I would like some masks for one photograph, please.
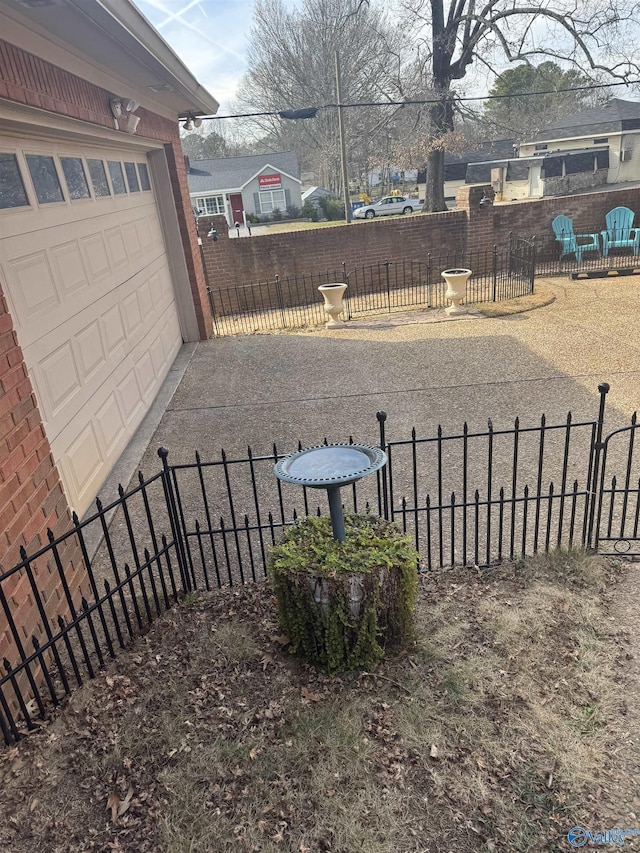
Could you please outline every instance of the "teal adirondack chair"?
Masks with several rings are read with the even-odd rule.
[[[607,258],[610,248],[623,248],[632,247],[634,255],[638,255],[640,247],[640,228],[633,228],[634,212],[627,207],[621,206],[613,209],[606,214],[607,229],[601,232],[602,237],[603,255]]]
[[[552,222],[552,226],[557,240],[562,246],[561,258],[569,254],[574,254],[577,261],[580,262],[585,251],[600,251],[598,234],[575,234],[573,228],[573,224],[571,219],[565,215],[558,215]],[[579,243],[577,239],[588,240],[588,242]]]

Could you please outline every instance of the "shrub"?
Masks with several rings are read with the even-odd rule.
[[[327,220],[334,221],[346,218],[345,217],[344,205],[340,200],[327,195],[323,196],[320,196],[318,200],[320,207],[324,214]]]
[[[289,205],[287,208],[287,214],[290,219],[299,219],[301,215],[301,209],[295,205]]]
[[[304,203],[302,210],[302,215],[306,218],[310,218],[313,222],[317,222],[319,218],[319,214],[317,209],[311,201],[307,199]]]
[[[283,219],[283,215],[281,210],[278,207],[274,208],[271,214],[271,219],[274,221],[280,221]]]
[[[250,213],[246,214],[247,221],[251,223],[251,224],[255,224],[259,222],[260,220],[258,216],[254,214]]]
[[[346,541],[338,542],[332,539],[330,518],[306,517],[288,530],[281,544],[273,548],[269,558],[268,575],[277,600],[280,625],[290,640],[294,651],[298,651],[311,663],[333,674],[346,669],[371,668],[384,656],[385,648],[406,642],[413,636],[413,612],[417,596],[417,562],[419,557],[410,540],[396,525],[371,515],[345,515]]]

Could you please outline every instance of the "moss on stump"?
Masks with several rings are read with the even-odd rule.
[[[346,541],[338,542],[333,539],[329,518],[306,517],[288,530],[281,544],[273,548],[269,560],[268,575],[277,599],[280,625],[291,641],[293,650],[301,653],[308,661],[332,674],[348,669],[371,668],[383,657],[386,648],[401,645],[413,636],[413,614],[418,590],[417,565],[419,557],[410,540],[396,525],[372,515],[345,515]]]

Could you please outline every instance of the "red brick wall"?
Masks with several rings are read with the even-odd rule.
[[[283,278],[340,269],[343,261],[348,268],[388,260],[424,260],[429,251],[435,256],[458,248],[483,255],[473,255],[476,265],[491,262],[490,252],[495,244],[500,249],[508,249],[510,233],[520,236],[552,235],[551,220],[561,212],[573,218],[576,232],[598,230],[605,227],[605,214],[615,206],[624,205],[636,211],[636,219],[640,223],[640,188],[627,188],[555,198],[537,199],[485,207],[479,206],[486,189],[482,187],[461,187],[456,197],[458,209],[443,213],[313,229],[303,231],[228,240],[224,216],[200,217],[198,221],[210,288],[215,289],[260,282],[277,275]],[[219,231],[220,239],[214,243],[205,236],[212,225]],[[491,187],[486,187],[487,194],[492,195]]]
[[[92,84],[7,42],[0,39],[0,96],[10,100],[113,129],[114,121],[108,104],[113,93]],[[198,248],[194,219],[191,209],[182,150],[177,122],[141,108],[135,113],[141,118],[137,136],[165,142],[165,146],[176,206],[201,338],[205,339],[211,335],[211,321],[204,274]]]
[[[382,220],[351,225],[341,225],[295,232],[228,240],[224,233],[223,216],[202,217],[198,219],[210,285],[213,290],[236,284],[254,283],[276,275],[292,277],[334,269],[339,270],[344,261],[348,270],[359,265],[397,259],[424,259],[428,252],[439,253],[465,248],[466,228],[466,213],[458,210],[435,214],[429,217],[407,217],[386,222]],[[214,243],[205,236],[212,224],[219,231],[220,239]]]

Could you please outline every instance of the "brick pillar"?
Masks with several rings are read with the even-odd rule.
[[[238,283],[235,278],[235,265],[229,237],[229,228],[225,215],[199,216],[197,220],[198,233],[201,240],[202,255],[208,286],[213,290],[223,289]],[[208,235],[212,228],[216,230],[218,238],[215,242]]]
[[[464,186],[458,189],[456,196],[456,202],[458,209],[465,210],[467,217],[467,239],[466,244],[471,266],[476,268],[477,272],[484,271],[491,262],[489,257],[496,242],[496,235],[494,225],[494,206],[481,206],[480,201],[485,195],[493,199],[494,193],[491,187]]]

